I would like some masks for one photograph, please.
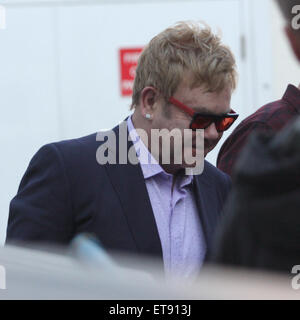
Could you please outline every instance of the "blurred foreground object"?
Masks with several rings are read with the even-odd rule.
[[[293,266],[300,264],[300,139],[300,118],[297,118],[276,135],[252,134],[237,164],[233,179],[234,183],[233,190],[225,209],[225,217],[218,231],[217,239],[212,256],[212,261],[216,263],[260,269],[281,271],[290,276]]]
[[[11,246],[0,248],[0,264],[6,268],[6,290],[0,290],[0,299],[87,299],[164,300],[168,299],[177,300],[220,299],[300,299],[299,291],[292,289],[290,279],[276,274],[260,273],[251,273],[246,270],[204,268],[198,278],[191,282],[179,278],[172,281],[166,281],[162,274],[156,266],[154,261],[146,260],[136,260],[131,257],[127,257],[128,266],[144,265],[151,268],[155,277],[151,280],[132,270],[128,273],[123,269],[123,275],[115,278],[114,273],[105,268],[101,269],[90,264],[88,268],[70,256]],[[127,259],[123,255],[122,259]]]
[[[112,269],[117,268],[115,264],[107,253],[103,248],[97,238],[90,234],[80,234],[74,238],[71,243],[71,252],[73,256],[81,261],[86,264],[93,265],[104,268]]]
[[[87,267],[96,268],[100,271],[108,272],[111,278],[112,278],[116,281],[119,280],[121,281],[130,275],[134,276],[134,280],[138,280],[140,277],[143,281],[152,280],[151,270],[150,272],[147,268],[145,271],[143,267],[136,263],[133,270],[127,267],[121,266],[117,263],[121,260],[121,264],[124,263],[124,259],[120,258],[122,257],[119,253],[119,259],[114,260],[103,247],[99,241],[93,234],[84,233],[76,236],[72,241],[70,247],[70,253],[76,260],[82,264]],[[133,263],[131,261],[131,268],[133,267]],[[137,269],[142,269],[142,271]],[[156,269],[156,273],[158,272]]]

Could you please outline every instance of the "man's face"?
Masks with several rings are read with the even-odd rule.
[[[219,93],[213,92],[207,92],[201,87],[190,89],[186,84],[181,84],[178,88],[173,97],[192,109],[196,112],[199,112],[203,114],[214,115],[223,115],[230,112],[231,91],[230,86]],[[177,128],[182,131],[185,129],[189,129],[190,123],[192,119],[190,115],[179,109],[171,104],[167,104],[161,99],[160,103],[158,103],[153,116],[152,128],[159,129],[167,128],[170,131]],[[217,131],[214,122],[208,128],[204,129],[204,157],[214,148],[223,135]],[[168,110],[163,109],[168,107]],[[193,144],[193,150],[195,147]]]

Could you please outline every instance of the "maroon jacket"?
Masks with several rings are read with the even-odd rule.
[[[219,153],[217,161],[217,167],[224,172],[230,175],[232,175],[235,163],[239,156],[243,147],[246,143],[249,136],[252,132],[258,130],[264,132],[276,132],[283,128],[285,125],[297,115],[300,115],[300,90],[293,85],[289,85],[282,99],[268,104],[259,109],[240,123],[235,129],[222,146]]]

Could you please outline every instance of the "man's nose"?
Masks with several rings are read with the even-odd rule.
[[[220,137],[220,133],[217,130],[214,122],[212,122],[211,125],[204,130],[204,137],[205,139],[214,140],[219,138]]]

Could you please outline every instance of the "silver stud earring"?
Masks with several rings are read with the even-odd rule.
[[[146,119],[151,119],[151,115],[147,113],[148,114],[145,114]]]

